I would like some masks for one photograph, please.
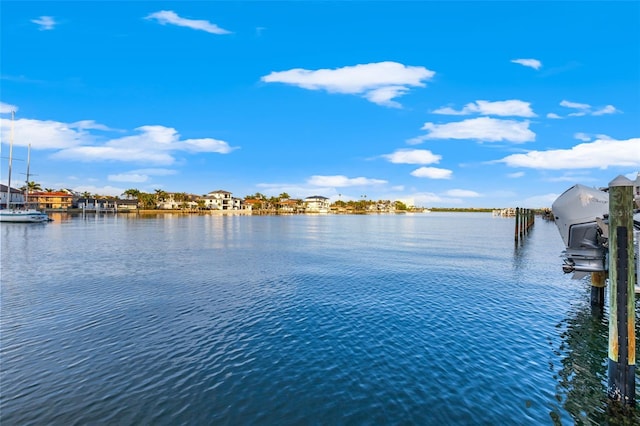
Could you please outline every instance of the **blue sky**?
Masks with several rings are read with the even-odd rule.
[[[239,197],[260,192],[269,196],[286,192],[297,199],[320,194],[335,200],[388,199],[426,207],[549,207],[555,198],[574,183],[604,187],[619,174],[634,178],[640,170],[640,2],[483,2],[281,1],[107,2],[1,1],[0,99],[2,150],[2,183],[6,183],[12,109],[14,113],[14,159],[12,182],[25,180],[27,144],[31,143],[31,178],[46,188],[64,188],[116,196],[131,188],[202,194],[222,188]]]

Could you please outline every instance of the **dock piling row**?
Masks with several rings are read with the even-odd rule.
[[[521,241],[524,237],[529,232],[531,227],[534,225],[535,217],[535,213],[532,209],[519,208],[519,207],[515,209],[515,240],[516,244]]]

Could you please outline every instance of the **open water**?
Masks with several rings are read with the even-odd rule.
[[[5,425],[95,425],[99,424],[210,425],[459,425],[632,424],[637,418],[610,418],[606,407],[607,317],[591,313],[589,281],[573,280],[561,270],[563,244],[554,224],[539,219],[522,244],[514,244],[514,220],[473,213],[432,213],[408,215],[229,216],[125,215],[54,216],[55,221],[47,224],[1,224],[0,424]]]

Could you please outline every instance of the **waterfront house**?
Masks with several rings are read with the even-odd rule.
[[[164,193],[162,198],[158,201],[157,205],[156,205],[158,209],[167,209],[171,210],[178,209],[198,209],[198,201],[201,197],[197,195],[181,192],[176,193]]]
[[[316,195],[305,198],[303,202],[304,206],[305,213],[328,213],[330,209],[330,205],[329,198],[323,196]]]
[[[204,204],[205,208],[212,210],[236,210],[240,209],[240,200],[233,197],[231,192],[226,191],[222,190],[217,190],[208,193],[200,199],[204,200]]]
[[[115,204],[113,199],[92,197],[82,197],[75,200],[74,204],[74,208],[81,209],[85,211],[115,211]]]
[[[9,205],[12,207],[21,207],[24,205],[25,201],[23,192],[12,187],[9,192]],[[0,208],[7,208],[7,201],[8,193],[6,185],[0,184]]]
[[[30,193],[28,201],[30,205],[36,205],[38,209],[61,210],[67,210],[73,207],[73,202],[74,196],[66,191],[40,191]]]
[[[277,204],[277,213],[300,213],[303,209],[303,204],[301,200],[295,199],[282,199]]]
[[[117,198],[113,200],[113,203],[116,211],[134,211],[138,209],[138,200],[136,199],[123,199]]]

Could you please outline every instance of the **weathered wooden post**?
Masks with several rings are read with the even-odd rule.
[[[516,206],[515,213],[515,239],[516,243],[518,242],[520,233],[519,225],[520,213],[520,209],[517,207]]]
[[[633,234],[633,182],[623,176],[619,176],[609,183],[609,273],[610,289],[609,300],[608,393],[611,400],[620,402],[624,405],[635,405],[635,333],[634,278],[635,274]]]

